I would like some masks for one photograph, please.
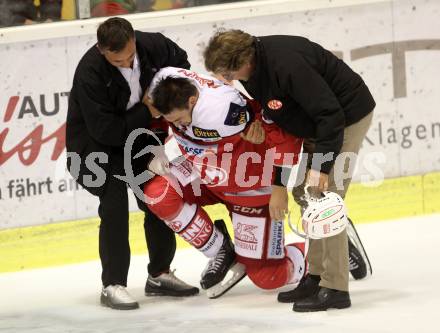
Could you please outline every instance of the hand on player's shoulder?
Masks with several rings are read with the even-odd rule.
[[[241,133],[240,136],[245,140],[250,142],[254,144],[260,144],[264,142],[265,140],[265,132],[261,123],[261,121],[257,120],[255,120],[249,127],[246,131]]]

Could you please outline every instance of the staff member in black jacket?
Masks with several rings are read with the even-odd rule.
[[[112,308],[123,309],[137,308],[138,304],[129,294],[126,289],[130,257],[130,251],[128,239],[128,203],[127,184],[113,175],[125,175],[124,162],[124,146],[129,135],[135,129],[149,127],[153,116],[146,105],[145,92],[156,71],[163,67],[170,66],[190,68],[186,52],[169,39],[158,33],[135,32],[127,20],[115,17],[107,20],[99,26],[97,33],[98,43],[90,48],[80,61],[76,70],[70,95],[67,118],[66,141],[67,152],[77,158],[69,158],[68,167],[70,171],[81,185],[94,195],[98,196],[100,203],[98,213],[101,219],[99,238],[99,250],[102,266],[102,284],[101,303]],[[140,209],[146,212],[144,226],[150,260],[148,267],[149,274],[145,288],[146,295],[159,295],[188,296],[198,293],[198,289],[188,285],[176,277],[169,269],[175,253],[176,245],[174,233],[165,224],[149,211],[140,199],[136,198]],[[131,161],[134,176],[146,170],[149,161],[146,155]],[[145,134],[136,137],[130,156],[134,156],[149,143],[149,136]]]
[[[308,171],[306,180],[293,191],[295,200],[304,209],[307,203],[303,199],[305,182],[321,191],[329,190],[337,193],[344,197],[351,180],[350,169],[334,171],[334,162],[340,152],[352,152],[357,154],[371,122],[375,102],[363,80],[342,61],[319,45],[301,37],[291,36],[275,36],[255,37],[239,30],[217,32],[211,39],[204,53],[206,68],[229,81],[236,79],[240,81],[251,96],[259,101],[265,110],[265,115],[274,121],[282,128],[296,136],[305,138],[303,149],[305,153],[316,153],[307,161]],[[349,269],[347,234],[345,230],[340,235],[320,240],[311,240],[308,256],[309,264],[309,273],[294,291],[279,294],[278,300],[294,302],[293,311],[317,311],[332,308],[345,308],[351,305],[348,289]],[[282,220],[287,209],[287,192],[283,187],[274,185],[271,201],[271,216]]]

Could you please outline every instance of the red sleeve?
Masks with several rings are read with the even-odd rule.
[[[303,140],[302,138],[298,138],[292,135],[287,133],[279,127],[273,123],[268,123],[264,120],[262,120],[263,127],[265,131],[266,136],[265,143],[268,149],[276,147],[276,152],[280,155],[275,160],[275,165],[280,166],[292,166],[298,163],[298,158],[301,151]]]
[[[303,140],[302,138],[298,138],[286,132],[270,120],[263,119],[260,104],[255,100],[246,98],[249,109],[253,114],[254,117],[262,122],[266,135],[265,144],[268,149],[276,147],[277,153],[282,155],[274,161],[277,166],[292,166],[298,163],[298,157],[301,151]]]

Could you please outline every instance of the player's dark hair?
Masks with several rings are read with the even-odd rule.
[[[108,50],[114,52],[118,52],[124,49],[130,39],[133,39],[135,36],[133,28],[130,22],[125,19],[118,17],[113,17],[108,19],[99,25],[97,32],[97,36],[98,44],[99,48],[103,50]]]
[[[153,106],[158,109],[160,113],[164,114],[168,114],[174,109],[185,109],[188,105],[189,97],[197,95],[197,87],[191,83],[191,81],[185,78],[173,77],[166,77],[159,82],[152,92]]]

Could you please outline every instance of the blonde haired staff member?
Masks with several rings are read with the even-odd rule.
[[[352,178],[344,179],[342,186],[336,186],[335,182],[341,174],[335,174],[333,168],[337,155],[342,152],[352,152],[357,153],[370,125],[375,104],[372,95],[360,76],[353,71],[341,60],[319,45],[305,38],[296,36],[273,36],[255,37],[240,30],[218,31],[211,39],[204,53],[206,68],[227,81],[239,80],[251,96],[260,102],[265,110],[265,115],[285,130],[298,137],[308,138],[304,141],[304,153],[315,153],[301,163],[307,163],[308,171],[306,181],[294,188],[293,194],[296,202],[304,209],[307,203],[303,200],[305,182],[321,191],[329,190],[336,192],[344,197]],[[295,290],[279,294],[279,302],[294,302],[293,311],[318,311],[330,308],[345,308],[351,305],[348,289],[349,267],[347,233],[344,232],[336,236],[320,240],[311,241],[308,255],[309,265],[309,273]],[[281,186],[274,186],[271,204],[274,211],[287,212],[287,191]],[[362,272],[352,272],[353,276],[360,278],[365,276],[367,258],[364,259]]]

